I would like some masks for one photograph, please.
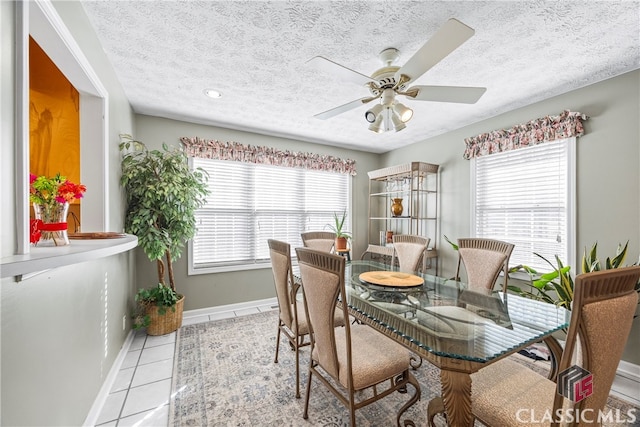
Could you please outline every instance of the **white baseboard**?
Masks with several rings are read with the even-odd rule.
[[[640,365],[633,364],[625,361],[620,361],[611,390],[611,394],[640,407]]]
[[[278,302],[276,297],[271,298],[246,302],[225,305],[185,311],[183,313],[183,318],[185,319],[195,317],[203,316],[247,309],[260,307],[263,306],[277,306]]]
[[[115,381],[121,366],[131,346],[136,332],[132,329],[127,336],[123,345],[106,377],[94,402],[83,424],[83,426],[87,427],[96,425],[98,418]]]

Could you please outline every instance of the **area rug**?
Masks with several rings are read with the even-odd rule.
[[[301,348],[301,399],[295,399],[295,354],[283,338],[281,343],[279,362],[274,364],[277,310],[257,314],[185,326],[178,330],[169,426],[305,426],[340,427],[349,425],[349,411],[317,380],[313,381],[308,420],[302,419],[310,347]],[[356,412],[357,426],[396,426],[395,415],[408,398],[406,394],[395,393]],[[403,415],[403,419],[411,419],[418,426],[427,426],[426,411],[429,400],[440,392],[439,369],[425,361],[414,373],[422,387],[422,399]],[[546,369],[545,362],[536,362],[519,355],[513,355],[515,359],[542,372]],[[627,403],[612,398],[609,403],[611,407],[623,409],[630,407]],[[437,417],[438,426],[445,426],[444,419]],[[616,425],[639,425],[635,422]]]

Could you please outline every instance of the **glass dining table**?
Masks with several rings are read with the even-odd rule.
[[[341,297],[342,302],[346,301],[351,315],[412,350],[419,358],[415,358],[419,365],[424,359],[441,369],[442,395],[430,403],[429,407],[444,409],[449,426],[473,426],[473,416],[471,410],[471,374],[486,366],[538,341],[545,340],[555,360],[559,360],[562,348],[551,334],[568,326],[569,312],[563,308],[499,291],[476,290],[462,282],[417,272],[409,274],[400,272],[388,265],[372,261],[352,261],[346,263],[345,276],[346,295]],[[550,375],[555,377],[554,361]]]

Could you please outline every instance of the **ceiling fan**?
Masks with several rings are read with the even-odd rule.
[[[402,67],[391,65],[399,58],[399,51],[394,48],[384,49],[379,55],[384,66],[368,76],[343,66],[324,57],[318,55],[307,62],[321,71],[328,72],[341,79],[365,86],[369,89],[370,95],[320,113],[313,116],[319,119],[325,120],[373,101],[380,100],[380,102],[365,112],[365,118],[370,124],[369,129],[377,133],[393,129],[397,132],[405,128],[406,124],[413,116],[414,111],[397,101],[396,96],[401,95],[413,100],[422,101],[447,102],[473,104],[485,93],[486,87],[434,86],[417,85],[408,87],[409,83],[414,81],[474,35],[475,30],[453,18],[448,20]]]

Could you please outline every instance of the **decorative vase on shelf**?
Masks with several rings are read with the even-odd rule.
[[[392,215],[396,217],[402,215],[403,209],[402,203],[403,199],[401,198],[396,198],[392,199],[393,203],[392,202],[391,209]]]
[[[61,203],[56,203],[47,204],[33,204],[35,219],[31,221],[31,242],[38,246],[62,246],[69,245],[67,226],[67,217],[69,206],[69,202]]]

